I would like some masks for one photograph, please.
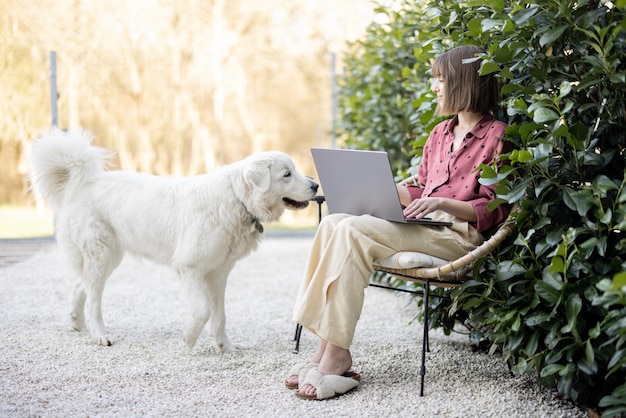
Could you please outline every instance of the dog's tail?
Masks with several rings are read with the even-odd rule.
[[[33,142],[30,161],[29,181],[32,189],[46,200],[54,211],[63,206],[64,199],[71,199],[82,185],[99,172],[103,172],[107,165],[107,161],[112,155],[108,150],[91,145],[94,136],[89,132],[81,129],[65,131],[54,128],[43,134]]]

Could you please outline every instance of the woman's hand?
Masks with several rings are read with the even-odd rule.
[[[409,203],[403,211],[404,216],[407,218],[411,218],[420,219],[426,216],[433,211],[441,209],[442,201],[446,199],[443,198],[435,197],[429,197],[423,198],[416,199]]]
[[[469,202],[459,201],[454,199],[438,197],[428,197],[416,199],[409,203],[404,210],[403,213],[406,218],[411,218],[420,219],[427,216],[431,213],[437,210],[441,210],[468,222],[477,222],[476,213],[473,207]]]

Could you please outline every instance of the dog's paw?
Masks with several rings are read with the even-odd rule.
[[[72,328],[76,331],[81,331],[85,329],[85,325],[84,318],[78,315],[72,313],[71,315],[70,313],[70,319]]]
[[[238,351],[248,349],[246,348],[249,348],[242,344],[236,343],[234,344],[229,342],[223,343],[218,342],[216,343],[218,350],[222,353],[233,353]]]
[[[191,339],[186,336],[184,336],[183,339],[183,341],[186,347],[190,350],[191,350],[194,348],[196,341],[196,339]]]
[[[111,346],[112,344],[112,342],[106,335],[104,336],[97,337],[95,336],[92,338],[94,343],[95,343],[102,346]]]

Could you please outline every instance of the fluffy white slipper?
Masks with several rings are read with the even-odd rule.
[[[285,382],[285,386],[289,389],[294,389],[298,388],[300,381],[304,380],[308,372],[312,369],[316,368],[318,364],[316,363],[298,363],[292,367]],[[298,382],[293,383],[287,379],[298,376]]]
[[[336,396],[342,395],[358,386],[360,381],[354,378],[337,375],[323,375],[313,368],[307,374],[305,379],[301,381],[300,388],[307,384],[313,386],[316,390],[316,395],[306,395],[296,391],[297,396],[304,399],[311,399],[320,400],[332,398]]]

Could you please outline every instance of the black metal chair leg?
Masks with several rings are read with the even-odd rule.
[[[425,315],[429,314],[428,313],[429,308],[428,301],[430,284],[430,280],[426,278],[424,285],[425,288],[428,288],[428,294],[425,289],[424,295],[425,311]],[[430,353],[429,335],[428,331],[426,334],[426,351]]]
[[[424,383],[426,370],[425,366],[426,356],[426,352],[428,344],[429,325],[428,324],[429,298],[429,283],[427,279],[424,285],[424,323],[422,351],[422,355],[420,373],[420,396],[424,396]]]
[[[302,326],[299,324],[297,324],[296,327],[295,336],[294,334],[295,347],[293,352],[294,354],[298,354],[299,351],[300,341],[302,330]]]

